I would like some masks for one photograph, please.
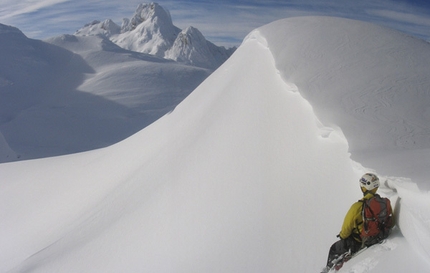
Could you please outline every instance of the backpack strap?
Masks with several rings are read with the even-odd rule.
[[[365,204],[365,200],[361,199],[359,200],[357,201],[361,203],[362,203],[361,213],[362,217],[362,221],[356,224],[358,225],[362,224],[364,220],[363,219],[364,208]]]
[[[376,197],[380,197],[379,195],[375,193],[375,194],[372,193],[373,196],[371,198],[367,199],[360,199],[359,201],[363,203],[362,207],[362,211],[361,211],[363,223],[363,228],[366,233],[368,232],[368,220],[375,220],[375,214],[371,208],[371,207],[367,205],[367,202],[372,199]],[[365,210],[366,206],[368,208],[371,214],[371,218],[365,216]],[[363,194],[368,195],[366,194],[371,192],[369,191],[367,191]]]

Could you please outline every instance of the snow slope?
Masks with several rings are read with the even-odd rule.
[[[52,156],[79,152],[109,146],[135,133],[170,111],[209,75],[212,71],[205,69],[183,65],[146,54],[124,50],[105,38],[94,36],[82,37],[67,35],[51,38],[45,42],[29,39],[18,30],[8,26],[0,25],[0,80],[0,135],[0,162]]]
[[[397,124],[398,118],[402,118],[404,127],[417,130],[426,125],[419,119],[425,117],[430,79],[418,76],[409,85],[411,92],[397,91],[389,79],[384,81],[383,74],[397,74],[401,78],[416,66],[425,69],[430,46],[400,33],[366,23],[339,18],[307,17],[281,20],[253,31],[231,58],[210,76],[170,113],[134,135],[110,147],[73,155],[1,164],[0,210],[0,271],[5,272],[318,272],[324,264],[329,246],[335,240],[344,216],[351,203],[359,199],[358,178],[369,168],[374,168],[379,175],[378,160],[357,163],[351,159],[371,147],[376,151],[390,153],[407,153],[410,161],[424,165],[422,154],[414,152],[427,147],[426,137],[420,138],[419,146],[383,141],[388,138],[417,140],[409,130],[375,131]],[[401,162],[396,166],[401,176],[380,175],[385,184],[379,191],[390,198],[395,205],[398,227],[386,243],[368,250],[345,265],[341,272],[429,272],[430,194],[418,188],[427,184],[400,177],[407,171]],[[383,107],[391,95],[402,96],[402,101],[388,110]],[[410,57],[411,62],[398,62],[397,57],[413,56],[416,51],[421,52],[421,59]],[[339,41],[336,51],[331,50],[331,41]],[[380,96],[369,96],[376,87]],[[375,39],[386,41],[390,41],[382,47]],[[359,112],[360,104],[371,108]],[[429,181],[424,169],[417,168],[422,174]],[[359,44],[363,38],[373,42]],[[425,136],[425,127],[419,133]]]

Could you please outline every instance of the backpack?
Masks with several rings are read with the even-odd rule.
[[[361,238],[364,245],[369,246],[378,243],[387,238],[389,234],[392,227],[392,210],[390,200],[387,198],[382,197],[375,193],[375,196],[369,199],[365,200],[360,200],[363,204],[362,208],[363,228],[361,232]]]

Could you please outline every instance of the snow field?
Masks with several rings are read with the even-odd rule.
[[[105,148],[78,154],[5,164],[0,164],[0,207],[7,209],[1,211],[0,236],[0,271],[13,272],[295,272],[316,272],[325,265],[328,250],[340,228],[344,216],[350,205],[361,197],[357,181],[363,173],[375,169],[385,183],[379,192],[391,199],[396,211],[398,227],[386,243],[367,250],[346,264],[340,272],[403,272],[407,269],[425,273],[429,268],[428,194],[422,190],[428,180],[418,183],[401,176],[408,171],[401,161],[395,161],[398,178],[379,173],[380,161],[352,161],[358,153],[367,154],[366,147],[373,147],[385,156],[391,153],[408,154],[408,158],[422,167],[416,169],[424,179],[426,166],[420,154],[413,151],[429,147],[424,138],[406,145],[379,145],[389,139],[415,138],[406,130],[377,132],[378,128],[388,128],[398,116],[407,116],[404,126],[424,134],[425,129],[418,111],[425,111],[425,93],[403,93],[388,81],[375,82],[391,70],[388,64],[377,70],[378,60],[351,65],[350,61],[385,57],[384,48],[374,43],[357,44],[354,39],[360,40],[371,37],[385,37],[387,30],[367,24],[338,18],[307,17],[282,20],[253,31],[231,58],[210,76],[170,113],[125,140]],[[348,106],[384,101],[386,91],[402,97],[405,103],[385,108],[378,104],[375,111],[359,111]],[[408,38],[396,32],[388,32],[393,44],[403,44]],[[403,63],[395,67],[395,73],[408,73],[411,64]],[[338,50],[345,50],[335,58],[329,49],[337,38]],[[429,85],[429,80],[419,77],[417,91]],[[425,63],[429,48],[418,43]],[[331,70],[338,67],[335,71],[347,77],[338,82],[330,76],[341,77]],[[376,94],[369,95],[370,89],[381,90],[381,98]],[[407,115],[405,110],[414,105],[418,107]],[[411,62],[424,69],[419,60]],[[375,119],[375,112],[385,117]],[[334,31],[340,25],[344,32]],[[362,127],[371,129],[362,134]]]

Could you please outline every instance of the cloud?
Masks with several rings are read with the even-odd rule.
[[[411,13],[389,10],[372,10],[368,12],[374,15],[380,20],[380,24],[408,33],[426,40],[430,40],[430,17],[427,15],[422,15],[415,13]]]
[[[62,0],[45,0],[37,5],[35,4],[27,8],[22,7],[23,3],[16,5],[10,5],[5,9],[14,16],[4,16],[0,19],[0,23],[9,24],[17,27],[29,37],[38,39],[42,39],[63,34],[73,34],[77,29],[94,20],[114,19],[120,22],[124,17],[130,17],[138,4],[130,6],[127,4],[119,1],[115,1],[91,0],[93,1],[79,0],[70,1]],[[29,5],[31,1],[27,1]],[[122,15],[127,13],[127,16]],[[136,3],[141,2],[137,0]]]
[[[352,0],[264,0],[219,0],[215,2],[211,0],[159,0],[159,4],[170,11],[174,24],[182,29],[191,26],[198,28],[208,40],[218,45],[232,46],[239,45],[245,36],[254,29],[279,19],[296,16],[317,15],[337,16],[373,22],[404,31],[428,40],[430,36],[430,7],[417,2],[412,3],[402,0],[364,0],[360,1]],[[63,34],[73,34],[77,29],[94,20],[112,19],[116,23],[121,24],[123,18],[131,18],[138,4],[151,1],[139,0],[24,0],[2,0],[2,8],[0,12],[0,23],[5,23],[17,27],[27,35],[32,38],[42,39]]]
[[[418,14],[407,13],[403,12],[388,10],[370,10],[372,11],[368,11],[373,14],[387,19],[391,21],[395,21],[399,23],[405,23],[425,26],[430,27],[430,17],[426,16],[422,16]]]
[[[184,7],[184,1],[176,2],[170,1],[166,1],[162,3],[170,11],[174,24],[183,29],[189,26],[193,26],[199,29],[207,39],[219,45],[224,45],[228,46],[239,45],[245,36],[254,29],[276,20],[288,17],[304,15],[310,15],[310,12],[294,8],[290,5],[288,9],[284,7],[280,8],[278,6],[263,4],[253,5],[241,3],[244,1],[218,1],[215,3],[211,1],[196,2],[192,1],[188,1]],[[269,1],[273,3],[279,1]],[[316,14],[316,12],[311,13]]]
[[[2,0],[2,8],[0,11],[0,21],[6,20],[13,17],[29,13],[34,12],[43,8],[49,7],[59,3],[66,2],[70,0],[44,0],[40,1],[36,0],[26,0],[22,1],[10,0]]]

